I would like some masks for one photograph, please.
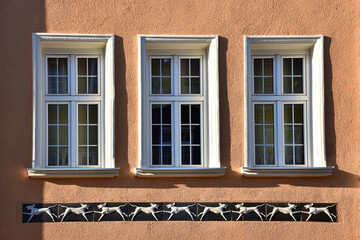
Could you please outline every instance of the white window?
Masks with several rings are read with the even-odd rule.
[[[219,176],[224,174],[224,168],[220,168],[219,141],[218,85],[218,37],[212,36],[139,36],[140,47],[139,66],[139,83],[141,87],[139,117],[140,137],[140,167],[135,169],[136,176]]]
[[[324,142],[323,83],[323,36],[305,37],[256,37],[246,36],[245,41],[245,57],[246,61],[245,72],[246,88],[245,92],[246,100],[245,106],[247,119],[246,126],[247,131],[246,148],[246,166],[242,168],[242,173],[247,176],[325,176],[331,174],[332,167],[326,167]]]
[[[113,121],[114,111],[114,88],[113,61],[114,35],[78,35],[44,34],[35,33],[33,37],[34,71],[34,118],[33,169],[28,169],[29,177],[109,177],[117,175],[118,169],[114,168],[114,125]]]

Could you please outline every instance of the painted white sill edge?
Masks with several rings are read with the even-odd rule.
[[[333,166],[329,167],[315,167],[281,168],[269,168],[241,167],[241,174],[246,177],[322,177],[329,176],[331,175],[334,168]]]
[[[135,176],[140,177],[219,177],[224,175],[225,173],[226,168],[135,168]]]
[[[88,168],[80,169],[78,168],[74,169],[70,168],[54,169],[39,169],[29,168],[27,169],[28,173],[28,177],[33,178],[107,178],[114,177],[118,176],[118,173],[120,168]]]

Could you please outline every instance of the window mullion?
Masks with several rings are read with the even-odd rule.
[[[283,91],[282,79],[283,79],[282,69],[281,58],[279,54],[278,53],[275,57],[276,59],[275,63],[276,67],[275,76],[274,76],[276,80],[276,93],[277,95],[281,95]]]
[[[71,159],[70,162],[70,167],[75,167],[79,164],[77,164],[78,160],[78,153],[77,155],[78,149],[78,143],[77,139],[78,134],[77,127],[77,115],[78,115],[77,111],[76,107],[77,108],[75,101],[71,101],[69,105],[70,109],[70,118],[69,116],[70,120],[70,135],[71,137],[69,146]]]
[[[77,75],[76,66],[76,59],[75,55],[70,55],[70,73],[70,80],[69,78],[70,86],[70,91],[69,91],[72,96],[76,95],[76,86],[77,78],[76,73]]]
[[[277,156],[276,161],[276,166],[283,166],[284,164],[284,136],[283,131],[283,105],[281,101],[277,101],[275,110],[277,114],[276,115],[275,124],[276,122],[275,127],[277,127],[277,133],[275,136],[275,144],[278,146],[275,146],[275,151],[277,151],[276,156]]]
[[[176,101],[173,104],[174,111],[173,111],[172,130],[173,134],[172,138],[173,142],[172,147],[173,166],[178,167],[181,165],[181,160],[180,156],[181,152],[181,124],[180,115],[181,117],[180,110],[180,103]]]
[[[180,73],[179,75],[180,69],[180,63],[179,56],[175,55],[174,54],[173,60],[171,66],[171,72],[173,73],[171,77],[171,81],[173,89],[172,95],[177,96],[180,94],[180,81],[181,83],[180,77]]]

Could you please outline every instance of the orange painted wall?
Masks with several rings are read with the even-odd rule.
[[[62,0],[34,1],[4,0],[0,8],[0,114],[0,163],[1,183],[0,239],[206,239],[360,239],[360,177],[360,67],[360,8],[358,0],[350,0],[276,0],[201,1],[179,0],[93,0],[66,1]],[[25,168],[31,167],[32,127],[32,32],[67,33],[112,33],[116,35],[115,55],[116,109],[115,115],[116,125],[116,166],[121,168],[118,178],[108,179],[28,179]],[[138,165],[137,70],[138,56],[137,34],[219,35],[220,105],[221,157],[222,166],[227,168],[225,176],[220,178],[188,178],[143,179],[134,177],[133,169]],[[309,35],[325,34],[325,113],[327,160],[328,165],[336,167],[331,177],[321,178],[245,178],[240,175],[240,167],[244,165],[244,107],[244,56],[243,35]],[[21,223],[21,208],[23,203],[89,202],[105,202],[144,201],[190,201],[297,202],[337,202],[338,223],[250,222],[139,222],[39,223],[25,224]]]

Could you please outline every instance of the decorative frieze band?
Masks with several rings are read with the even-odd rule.
[[[139,203],[75,203],[41,204],[23,204],[23,210],[22,214],[24,223],[33,222],[54,222],[87,221],[305,221],[332,222],[336,221],[336,203],[216,203],[212,202],[202,203],[191,203],[187,202],[169,203],[137,202]]]

